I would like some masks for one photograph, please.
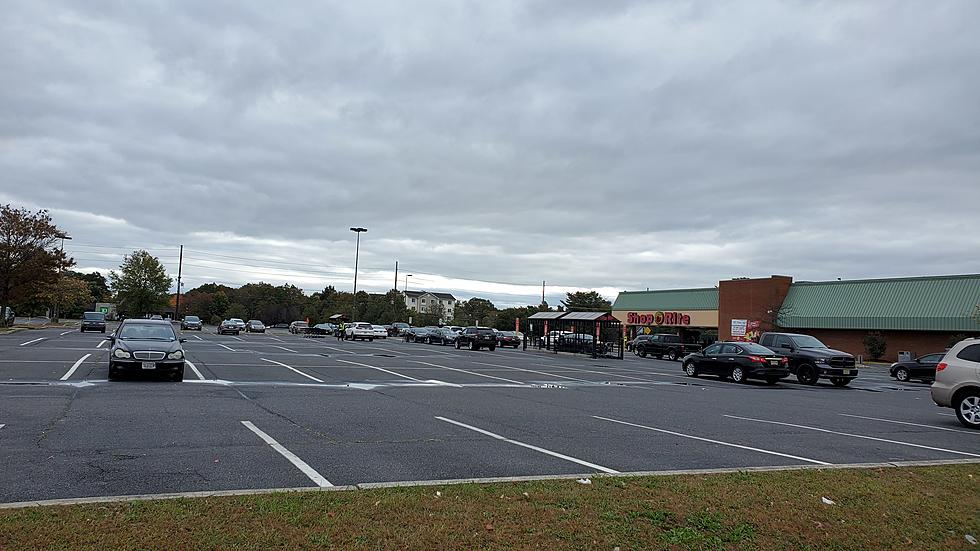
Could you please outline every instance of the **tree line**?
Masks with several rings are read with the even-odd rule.
[[[21,315],[37,315],[59,310],[64,318],[77,318],[100,302],[115,303],[118,314],[131,317],[177,311],[177,296],[171,292],[173,281],[161,261],[143,249],[126,255],[120,267],[106,277],[99,273],[82,273],[72,270],[76,262],[65,255],[60,245],[65,232],[58,228],[45,210],[31,211],[0,204],[0,324],[3,320],[4,306],[10,306]],[[217,283],[209,283],[190,290],[180,296],[179,315],[197,315],[206,322],[217,323],[228,318],[259,319],[268,324],[287,323],[299,319],[321,324],[337,313],[349,319],[382,324],[411,321],[412,325],[483,325],[513,331],[516,319],[553,309],[546,303],[499,309],[488,299],[475,297],[457,304],[452,319],[447,319],[441,305],[433,306],[430,312],[420,313],[407,307],[403,293],[393,289],[385,293],[347,292],[330,286],[307,296],[302,289],[290,284],[276,285],[259,282],[233,287]],[[610,310],[611,304],[595,291],[570,293],[556,309],[585,311]]]

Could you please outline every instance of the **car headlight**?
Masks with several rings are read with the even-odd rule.
[[[815,360],[817,364],[818,363],[823,364],[828,364],[829,362],[829,360],[825,358],[819,358]]]
[[[118,358],[130,358],[131,356],[130,352],[126,351],[127,350],[119,349],[117,348],[113,353],[114,356]]]
[[[183,358],[183,353],[180,349],[176,351],[171,353],[167,356],[169,359],[178,360]]]

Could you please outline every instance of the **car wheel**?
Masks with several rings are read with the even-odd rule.
[[[731,377],[734,382],[739,383],[746,383],[746,378],[744,370],[740,367],[737,366],[732,369],[731,373]]]
[[[114,381],[118,380],[118,374],[116,369],[114,369],[110,364],[108,372],[108,380],[110,381]]]
[[[103,334],[105,334],[106,330],[104,329],[102,329],[101,332]]]
[[[496,346],[491,345],[490,347],[489,345],[489,350],[491,351],[495,351]]]
[[[671,350],[670,350],[668,354],[668,358],[672,361],[677,361],[679,358],[677,350],[673,349]]]
[[[475,343],[477,342],[471,342],[470,345],[470,350],[474,351],[478,350],[479,346]]]
[[[80,333],[84,333],[85,331],[85,329],[84,328],[80,328]]]
[[[976,390],[969,390],[958,395],[952,404],[955,410],[958,420],[965,426],[972,429],[980,429],[980,391]]]
[[[693,361],[688,361],[684,366],[684,370],[686,374],[690,377],[697,377],[698,373],[697,369]]]
[[[458,341],[457,340],[454,344],[455,349],[459,350],[460,348],[461,350],[461,343]]]
[[[374,339],[372,338],[367,339],[370,341],[368,342],[373,342]]]
[[[648,355],[647,354],[645,350],[639,350],[637,354],[639,357],[644,358]]]
[[[765,379],[765,380],[768,385],[774,385],[779,381],[779,377],[769,377]]]
[[[831,378],[831,382],[834,386],[839,387],[845,387],[850,383],[851,379],[847,378],[841,378],[835,377]]]
[[[816,370],[812,365],[805,364],[798,367],[796,377],[801,384],[810,385],[816,384],[818,377]]]
[[[176,372],[172,375],[171,380],[174,382],[183,382],[184,376],[184,371],[182,367],[180,370]]]
[[[909,370],[903,367],[899,367],[895,373],[895,377],[898,381],[903,382],[908,382],[910,375]]]

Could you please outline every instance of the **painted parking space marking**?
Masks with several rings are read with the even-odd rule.
[[[76,361],[72,366],[60,379],[62,381],[68,380],[71,376],[78,368],[81,364],[85,362],[92,354],[86,354]]]
[[[354,354],[353,352],[339,348],[334,347],[325,345],[319,345],[324,348],[341,352],[348,354]]]
[[[34,343],[44,340],[44,337],[43,337],[32,340],[19,344],[19,346],[27,346]]]
[[[980,458],[980,454],[942,448],[913,443],[843,432],[820,428],[782,422],[730,415],[724,415],[724,417],[748,421],[778,425],[832,434],[849,437],[870,440],[917,448],[954,454]]]
[[[220,343],[216,343],[217,345],[222,347],[228,350],[228,351],[235,352],[235,350],[231,348],[226,345]]]
[[[197,335],[193,335],[193,337],[200,341],[202,341],[207,342],[203,338]]]
[[[598,419],[653,431],[685,438],[751,451],[793,459],[814,464],[823,465],[831,465],[832,463],[817,460],[754,447],[711,439],[677,432],[634,423],[600,416],[593,415],[592,417]]]
[[[278,348],[287,352],[294,353],[298,353],[298,352],[292,349],[287,348],[287,347],[275,345],[269,345],[275,348]]]
[[[185,359],[185,363],[188,365],[198,378],[200,380],[205,380],[205,378],[198,369],[195,365],[194,363],[189,360]]]
[[[361,363],[340,359],[335,360],[340,362],[377,370],[406,379],[418,382],[424,382],[422,380],[392,371],[379,367]]]
[[[502,368],[533,373],[544,375],[550,377],[556,377],[562,379],[571,380],[579,382],[591,383],[595,383],[595,381],[586,380],[562,375],[523,368],[521,368],[499,364],[494,364],[483,362],[472,362],[482,365]]]
[[[99,349],[105,344],[108,342],[107,340],[103,339],[104,340],[100,341],[96,348]]]
[[[325,478],[308,464],[283,446],[249,421],[243,420],[240,422],[247,428],[258,436],[273,449],[288,460],[319,487],[332,487],[333,485]]]
[[[259,358],[263,361],[267,362],[284,367],[293,371],[307,378],[320,383],[324,383],[325,381],[315,377],[307,374],[293,367],[277,361],[271,360],[264,358]]]
[[[64,336],[70,333],[72,333],[75,331],[67,331],[60,333],[59,337],[60,336]]]
[[[946,427],[901,421],[865,416],[840,413],[839,415],[847,417],[871,420],[889,423],[912,426],[927,428],[932,429],[976,435],[980,436],[980,432],[976,431],[963,430]]]
[[[492,432],[441,416],[437,416],[434,418],[487,436],[495,439],[532,450],[541,453],[571,462],[588,467],[592,469],[610,474],[618,474],[619,471],[566,455],[529,444],[508,438]]]
[[[242,342],[244,342],[246,341],[238,336],[232,335],[233,336],[229,336],[232,338]]]
[[[438,368],[465,373],[481,377],[519,384],[524,384],[523,382],[496,376],[484,374],[472,371],[444,366],[416,360],[409,360],[410,362],[433,367]]]

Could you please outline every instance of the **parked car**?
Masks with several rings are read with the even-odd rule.
[[[217,329],[217,334],[222,335],[229,334],[236,335],[240,335],[240,329],[238,325],[230,320],[223,320]]]
[[[122,322],[115,332],[110,335],[108,378],[111,381],[117,380],[120,374],[152,371],[168,374],[173,381],[182,381],[184,373],[184,354],[181,344],[185,340],[178,337],[170,323],[158,320],[138,320],[134,319]]]
[[[411,327],[408,323],[400,322],[396,322],[391,324],[391,329],[389,332],[389,336],[398,337],[403,337],[406,331]]]
[[[671,361],[676,361],[688,355],[701,349],[701,345],[684,343],[680,335],[672,334],[654,334],[635,343],[634,347],[636,355],[641,357],[645,357],[649,355],[661,359],[666,355]]]
[[[968,428],[980,429],[980,338],[975,337],[961,341],[950,348],[936,367],[935,380],[931,388],[932,399],[939,406],[953,408],[959,421]]]
[[[80,324],[80,332],[94,331],[98,331],[102,333],[106,333],[106,316],[101,312],[84,312]]]
[[[821,378],[829,379],[833,385],[841,387],[848,385],[858,374],[855,358],[849,353],[831,349],[813,336],[800,334],[767,332],[762,334],[759,344],[789,358],[789,369],[801,384],[813,385]]]
[[[296,334],[305,333],[308,331],[309,327],[308,323],[305,321],[295,321],[290,323],[288,329],[290,333]]]
[[[245,331],[246,329],[246,323],[242,319],[236,318],[231,318],[229,321],[237,325],[238,326],[240,331]]]
[[[246,323],[244,328],[246,332],[265,333],[266,328],[263,322],[259,320],[250,320]]]
[[[289,324],[285,323],[279,323],[272,325],[271,328],[276,329],[287,329],[289,328]]]
[[[555,347],[558,351],[586,354],[592,354],[593,350],[594,336],[590,334],[582,333],[566,333],[558,337]],[[603,355],[609,352],[609,344],[600,341],[595,349],[596,355]]]
[[[203,324],[201,320],[198,316],[192,315],[187,315],[181,322],[181,330],[192,330],[203,331]]]
[[[702,351],[690,354],[683,358],[683,369],[688,376],[695,377],[701,374],[713,374],[723,379],[729,378],[738,383],[743,383],[750,379],[761,379],[772,385],[790,374],[788,358],[758,344],[751,342],[719,342],[711,345]]]
[[[933,353],[918,357],[913,360],[893,363],[890,367],[890,375],[899,381],[905,382],[913,379],[917,379],[923,382],[931,382],[935,379],[936,367],[946,353]]]
[[[372,324],[364,322],[353,322],[355,323],[347,324],[346,329],[345,339],[350,340],[364,340],[373,341],[375,337],[375,332]]]
[[[153,320],[162,320],[164,319],[162,315],[156,314],[154,314],[148,319]]]
[[[3,314],[4,325],[10,326],[14,323],[15,319],[15,313],[13,309],[8,306],[4,307],[4,316]]]
[[[549,347],[553,344],[558,342],[558,339],[563,335],[572,333],[568,331],[551,331],[546,335],[541,338],[541,342],[542,346]]]
[[[337,326],[331,323],[320,323],[308,328],[306,333],[312,335],[317,335],[321,336],[332,335],[337,331]]]
[[[458,334],[462,332],[464,328],[461,326],[449,326],[449,329],[457,333]]]
[[[516,349],[520,347],[522,343],[522,340],[518,333],[513,331],[499,331],[496,335],[499,346],[503,347],[507,346],[511,346]]]
[[[625,346],[627,351],[636,353],[636,344],[639,342],[651,339],[654,335],[646,334],[640,334],[631,339],[627,341]]]
[[[424,342],[430,330],[430,329],[423,327],[411,327],[406,330],[403,335],[404,341],[413,343],[418,342]]]
[[[387,330],[381,325],[372,325],[373,334],[375,338],[382,339],[386,339],[388,335]]]
[[[424,341],[430,344],[453,345],[458,337],[457,333],[446,327],[441,328],[429,329]]]
[[[492,351],[496,349],[497,340],[492,328],[471,326],[465,328],[460,335],[458,335],[454,343],[456,349],[467,347],[472,350],[478,350],[483,347],[485,347]]]

